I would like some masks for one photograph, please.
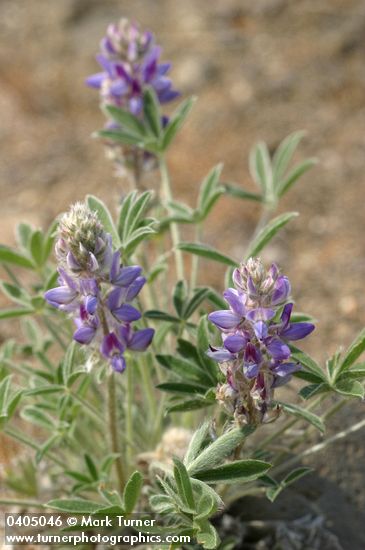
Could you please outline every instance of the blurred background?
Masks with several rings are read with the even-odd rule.
[[[298,310],[310,313],[318,320],[317,329],[305,347],[318,359],[324,360],[341,345],[347,346],[365,322],[365,174],[365,3],[361,0],[295,0],[185,0],[181,3],[164,0],[0,0],[1,65],[0,106],[0,241],[13,245],[15,223],[25,221],[44,227],[73,201],[82,199],[86,193],[97,194],[113,208],[125,182],[113,176],[113,167],[105,157],[102,145],[89,136],[105,123],[98,106],[98,94],[84,85],[84,77],[99,70],[94,57],[108,23],[126,15],[153,31],[164,50],[164,59],[174,62],[171,76],[183,96],[194,94],[200,96],[190,119],[169,154],[175,197],[194,205],[199,181],[215,163],[224,161],[224,180],[243,184],[248,190],[255,190],[248,174],[248,152],[257,140],[266,140],[271,152],[288,133],[301,129],[307,132],[296,157],[317,156],[320,163],[286,195],[280,210],[298,210],[300,214],[264,253],[264,260],[278,262],[292,282]],[[238,258],[242,254],[257,221],[259,206],[225,197],[213,210],[205,231],[205,241]],[[358,434],[330,448],[315,460],[322,473],[335,481],[358,510],[365,507],[364,434]],[[333,432],[343,428],[363,416],[364,404],[348,407],[333,423]],[[206,264],[206,280],[222,291],[221,272]]]

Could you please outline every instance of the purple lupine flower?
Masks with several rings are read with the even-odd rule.
[[[160,46],[156,45],[153,34],[148,31],[142,31],[136,23],[123,18],[117,23],[108,25],[105,37],[100,42],[100,53],[95,57],[103,71],[86,78],[86,85],[98,89],[102,106],[111,105],[121,108],[140,118],[143,118],[143,102],[144,92],[148,86],[153,88],[160,104],[168,103],[180,95],[173,87],[171,79],[167,75],[171,67],[171,63],[159,62],[162,51]],[[154,159],[153,154],[137,150],[134,146],[121,146],[113,142],[107,142],[109,155],[116,163],[122,171],[137,164],[145,170],[154,165]],[[110,129],[117,129],[122,127],[113,120],[108,120],[106,127]],[[164,115],[161,122],[163,126],[167,123],[168,118]]]
[[[226,377],[226,383],[219,385],[217,392],[217,398],[235,417],[238,422],[257,424],[270,419],[269,415],[274,389],[288,382],[292,374],[300,368],[300,364],[290,361],[291,354],[288,342],[302,339],[314,330],[312,323],[290,323],[293,304],[288,301],[291,289],[289,280],[281,274],[274,263],[267,271],[260,260],[251,258],[232,273],[235,287],[227,289],[223,295],[230,309],[213,312],[207,318],[216,325],[222,334],[222,347],[217,348],[213,347],[207,352],[209,356],[218,362],[222,371]],[[274,416],[279,412],[275,410]]]
[[[52,306],[70,313],[76,326],[73,336],[74,340],[83,345],[95,345],[104,357],[108,359],[112,368],[118,372],[124,372],[126,364],[124,354],[127,349],[134,351],[144,351],[151,343],[154,333],[153,329],[133,330],[132,323],[141,319],[141,313],[130,303],[139,293],[146,281],[141,275],[141,266],[122,266],[119,252],[113,252],[111,236],[106,233],[95,212],[92,212],[84,203],[77,203],[61,218],[55,250],[58,262],[59,286],[45,292],[45,299]]]
[[[163,50],[155,42],[153,35],[148,31],[142,31],[137,24],[122,18],[117,24],[110,24],[107,29],[106,35],[102,40],[100,46],[101,51],[96,58],[103,71],[86,78],[86,83],[90,86],[100,90],[101,99],[103,104],[111,104],[122,108],[137,116],[141,114],[143,107],[143,92],[148,85],[154,89],[161,104],[167,103],[180,95],[173,89],[171,80],[166,76],[171,67],[170,63],[160,63],[159,59]]]

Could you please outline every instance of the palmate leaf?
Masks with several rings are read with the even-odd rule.
[[[235,267],[237,267],[237,262],[228,256],[218,251],[211,246],[200,243],[193,243],[183,242],[178,245],[179,249],[184,251],[216,262]]]
[[[198,197],[197,210],[199,213],[198,217],[200,221],[204,220],[209,213],[214,204],[220,195],[224,193],[224,188],[218,184],[223,167],[222,163],[214,167],[203,181],[200,188],[200,192]]]
[[[276,191],[279,198],[283,196],[292,186],[298,179],[317,164],[317,159],[313,158],[305,160],[294,168],[289,174],[286,179],[282,180],[278,185]]]
[[[174,289],[173,294],[173,302],[176,312],[180,318],[183,317],[183,313],[188,294],[187,286],[185,281],[178,281]]]
[[[272,166],[273,164],[273,175],[276,186],[281,181],[284,175],[287,170],[292,157],[300,142],[305,134],[302,130],[291,134],[284,139],[277,148],[273,157]]]
[[[329,385],[325,383],[319,383],[321,384],[314,383],[316,384],[311,384],[302,388],[299,392],[299,395],[305,400],[307,400],[317,395],[331,391],[331,389]]]
[[[178,403],[178,404],[167,407],[167,413],[180,412],[187,412],[204,408],[215,405],[215,401],[209,400],[203,398],[198,399],[192,399]]]
[[[135,134],[136,138],[143,139],[146,135],[146,131],[141,121],[137,117],[133,116],[130,112],[115,106],[111,105],[107,105],[103,108],[110,117],[119,124],[132,134]]]
[[[222,482],[226,483],[247,482],[255,480],[267,472],[271,467],[271,463],[259,460],[248,459],[237,461],[214,468],[202,470],[193,475],[195,477],[207,483],[218,483]]]
[[[29,269],[34,269],[34,264],[32,260],[25,255],[6,246],[0,244],[0,263],[7,263],[15,265]]]
[[[161,117],[161,113],[160,104],[158,99],[156,93],[152,87],[147,87],[144,92],[143,97],[143,112],[145,121],[147,126],[156,138],[160,138],[162,130]]]
[[[172,114],[168,123],[164,130],[164,133],[162,143],[162,150],[165,152],[172,142],[178,132],[181,128],[185,122],[197,98],[191,97],[182,102],[178,107]]]
[[[184,458],[184,462],[185,466],[189,467],[190,465],[202,450],[204,444],[208,437],[209,433],[210,426],[210,422],[207,421],[198,428],[194,433],[192,437],[187,450]]]
[[[254,146],[250,153],[249,160],[249,165],[250,173],[254,181],[261,189],[266,201],[272,201],[273,197],[273,177],[270,156],[267,146],[263,141]]]
[[[337,371],[337,377],[343,373],[350,368],[364,351],[365,349],[365,329],[363,329],[356,337],[349,347],[345,353]]]
[[[193,476],[200,471],[213,468],[220,464],[227,456],[231,454],[236,447],[240,444],[251,434],[255,431],[255,428],[251,426],[246,426],[243,428],[235,428],[223,434],[208,446],[192,461],[188,467],[189,474]]]
[[[92,195],[87,195],[86,200],[89,207],[93,212],[96,212],[98,217],[104,228],[107,233],[110,233],[115,247],[120,247],[120,241],[119,236],[111,215],[105,204],[101,200],[96,197]]]
[[[274,502],[281,492],[289,486],[297,481],[301,478],[307,475],[313,471],[311,468],[305,467],[299,467],[294,470],[287,475],[279,484],[273,480],[273,486],[267,489],[266,495],[271,502]]]
[[[346,396],[358,398],[363,399],[365,392],[363,384],[356,380],[344,380],[336,382],[334,389],[339,393]]]
[[[34,313],[34,310],[30,308],[10,308],[8,309],[0,309],[0,320],[5,319],[13,318],[28,315]]]
[[[296,405],[279,402],[278,403],[282,408],[287,413],[304,420],[309,423],[316,427],[322,434],[325,430],[325,426],[323,422],[320,417],[313,413]]]
[[[263,202],[263,200],[262,195],[254,193],[247,191],[236,185],[229,183],[224,183],[221,185],[225,188],[225,193],[233,197],[238,198],[244,200],[251,200],[257,202]]]
[[[83,499],[56,499],[48,502],[45,506],[52,509],[67,513],[92,514],[97,512],[105,507],[104,503],[99,503]]]
[[[125,512],[126,514],[132,513],[136,506],[140,495],[143,484],[143,476],[139,471],[135,471],[130,477],[126,484],[123,495],[123,500]]]
[[[195,508],[195,502],[192,485],[190,479],[189,475],[183,463],[176,457],[174,459],[174,475],[175,481],[180,498],[183,500],[188,507],[194,510]]]
[[[23,394],[22,390],[11,391],[11,385],[12,375],[8,375],[0,381],[0,428],[12,417],[19,402]]]
[[[183,317],[185,320],[189,319],[191,315],[192,315],[202,302],[210,296],[211,289],[205,287],[201,288],[198,288],[194,290],[193,296],[184,309],[183,313]]]
[[[272,239],[279,231],[282,228],[290,221],[294,218],[298,216],[298,212],[289,212],[278,216],[269,222],[258,234],[253,240],[250,244],[248,250],[246,254],[246,259],[256,256]]]
[[[291,355],[292,359],[296,361],[302,365],[304,369],[312,374],[322,381],[327,382],[326,374],[318,364],[311,357],[301,350],[300,350],[293,345],[290,345]]]
[[[201,368],[200,364],[191,361],[178,356],[168,355],[163,355],[157,354],[156,359],[161,365],[172,373],[178,376],[180,380],[198,382],[205,391],[212,386],[212,380],[205,371]]]

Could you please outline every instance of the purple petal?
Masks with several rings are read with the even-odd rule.
[[[122,306],[112,311],[113,315],[120,321],[125,322],[131,322],[139,320],[141,318],[141,314],[137,309],[132,306],[128,304],[123,304]]]
[[[69,252],[66,259],[68,267],[72,270],[78,271],[81,270],[79,263],[77,261],[72,253],[73,252]]]
[[[245,354],[244,358],[246,363],[252,362],[253,363],[257,363],[257,364],[261,363],[262,357],[261,351],[256,346],[249,342],[246,347],[245,350]]]
[[[248,365],[244,365],[244,372],[246,377],[250,379],[255,378],[257,375],[258,374],[260,365],[256,364],[252,364]]]
[[[137,96],[130,99],[129,104],[129,109],[131,113],[132,114],[136,116],[141,112],[143,104],[143,102],[142,98]]]
[[[298,363],[280,363],[279,365],[271,369],[277,376],[281,377],[285,377],[301,369],[301,365]]]
[[[141,273],[142,270],[141,267],[136,265],[137,266],[131,266],[125,267],[121,269],[118,275],[112,282],[117,285],[120,286],[127,286],[131,284]]]
[[[112,261],[110,269],[110,281],[113,281],[117,276],[118,275],[121,261],[120,260],[120,252],[118,251],[114,253],[112,257]]]
[[[244,306],[245,299],[245,295],[233,288],[228,288],[223,294],[224,298],[227,302],[233,311],[235,313],[243,317],[244,317],[246,313],[245,304]]]
[[[293,323],[287,328],[280,332],[280,336],[288,340],[298,340],[303,338],[309,334],[313,331],[315,327],[312,323],[301,322],[299,323]]]
[[[76,330],[73,335],[73,339],[79,343],[82,344],[88,344],[91,342],[95,335],[96,329],[88,326],[82,326]]]
[[[288,383],[291,380],[292,376],[290,375],[286,375],[288,376],[278,376],[273,382],[271,387],[273,388],[277,388],[283,386]]]
[[[248,276],[247,281],[247,287],[250,295],[253,296],[257,296],[257,290],[255,285],[251,276]]]
[[[120,354],[117,354],[112,356],[111,361],[111,365],[114,371],[121,373],[124,372],[125,368],[126,368],[126,364],[124,356]]]
[[[133,283],[129,286],[125,296],[125,301],[128,302],[132,301],[138,294],[146,282],[146,279],[143,277],[137,277]]]
[[[274,287],[274,291],[272,295],[272,304],[277,305],[282,303],[286,301],[291,291],[291,286],[289,280],[286,276],[280,276],[275,283]]]
[[[109,294],[107,298],[107,305],[108,309],[112,311],[120,307],[123,290],[124,289],[116,287]]]
[[[256,337],[260,340],[262,340],[267,337],[268,332],[268,328],[265,322],[263,321],[257,321],[254,325],[254,329]]]
[[[218,363],[227,361],[235,359],[235,355],[223,348],[218,348],[214,349],[212,348],[206,352],[206,355]]]
[[[232,329],[237,327],[241,320],[240,316],[228,310],[221,310],[212,313],[208,315],[208,319],[213,323],[219,328],[223,330],[227,330]]]
[[[71,289],[77,292],[78,286],[76,282],[73,277],[72,277],[62,268],[58,268],[58,271],[60,275],[59,280],[62,284],[59,286],[64,286],[64,282]]]
[[[282,328],[286,328],[288,326],[290,319],[293,307],[293,303],[289,303],[284,306],[283,311],[281,315]]]
[[[181,93],[175,90],[166,90],[164,91],[159,93],[158,96],[160,103],[166,103],[175,100],[176,98],[180,97]]]
[[[242,350],[246,344],[247,343],[247,339],[243,336],[239,334],[234,334],[236,335],[231,335],[224,339],[224,346],[228,351],[232,353],[236,353]]]
[[[158,65],[157,70],[157,74],[161,76],[166,74],[170,69],[172,65],[171,63],[167,62],[166,62]]]
[[[118,80],[116,80],[110,85],[109,90],[112,96],[118,98],[124,95],[128,92],[129,88],[128,84],[119,78]]]
[[[270,342],[266,344],[266,348],[267,348],[271,356],[276,360],[284,360],[290,357],[290,350],[288,346],[278,338],[273,338]]]
[[[98,299],[94,296],[90,296],[90,295],[86,297],[85,302],[85,308],[88,314],[93,315],[95,312],[97,308],[98,303]]]
[[[114,70],[114,66],[112,62],[107,59],[104,55],[100,54],[99,53],[96,57],[97,61],[107,74],[106,73],[105,78],[108,74],[110,78],[111,76],[112,78]]]
[[[129,349],[137,351],[143,351],[151,344],[154,334],[154,329],[148,328],[134,332],[132,337],[128,346]]]
[[[124,352],[124,347],[117,337],[113,332],[112,332],[104,336],[104,337],[102,342],[100,348],[101,353],[106,357],[110,357],[114,350],[116,350],[120,352]]]
[[[74,290],[70,289],[69,286],[61,286],[49,290],[44,294],[44,298],[45,298],[47,302],[56,307],[63,305],[68,304],[73,301],[77,294]]]
[[[105,72],[94,74],[86,78],[85,82],[88,86],[99,89],[107,76]]]
[[[248,312],[246,316],[248,320],[255,321],[267,321],[271,319],[275,316],[275,312],[273,309],[267,308],[258,308]]]

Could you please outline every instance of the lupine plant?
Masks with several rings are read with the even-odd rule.
[[[20,496],[1,500],[3,505],[77,513],[158,513],[162,519],[159,531],[192,536],[189,548],[234,548],[235,541],[221,541],[212,520],[236,499],[245,494],[265,494],[272,502],[283,489],[310,471],[301,461],[331,442],[364,425],[364,421],[314,445],[315,430],[324,433],[327,420],[351,400],[364,398],[365,364],[357,362],[365,347],[365,329],[357,335],[346,351],[340,350],[323,367],[293,344],[309,336],[316,327],[312,317],[294,310],[295,291],[284,273],[287,266],[267,265],[258,257],[278,232],[297,216],[297,212],[275,214],[281,198],[316,161],[311,158],[293,166],[292,158],[303,135],[300,131],[284,139],[272,156],[263,142],[253,147],[249,167],[258,192],[254,193],[221,178],[222,165],[215,166],[202,182],[195,206],[175,201],[165,156],[192,109],[194,98],[184,99],[168,117],[161,107],[179,96],[167,75],[171,64],[160,61],[161,49],[150,32],[143,32],[138,25],[124,20],[109,27],[97,59],[104,71],[87,79],[87,84],[99,90],[102,110],[107,118],[106,126],[96,134],[113,153],[112,158],[136,188],[117,199],[111,213],[100,199],[90,195],[72,206],[45,231],[20,222],[16,231],[18,247],[0,246],[0,259],[3,270],[1,288],[11,305],[0,312],[4,327],[11,327],[15,336],[2,343],[0,359],[0,423],[4,443],[10,437],[30,451],[8,467],[5,481],[9,491]],[[202,228],[223,195],[242,200],[242,211],[255,201],[264,212],[251,239],[239,235],[239,241],[246,240],[246,252],[238,259],[203,243]],[[205,285],[199,266],[225,265],[227,273],[216,290]],[[154,171],[161,184],[155,191],[142,190],[145,171]],[[188,242],[182,238],[188,226],[196,228],[197,240]],[[298,398],[288,400],[287,384],[299,392]],[[293,434],[292,426],[302,427]]]

